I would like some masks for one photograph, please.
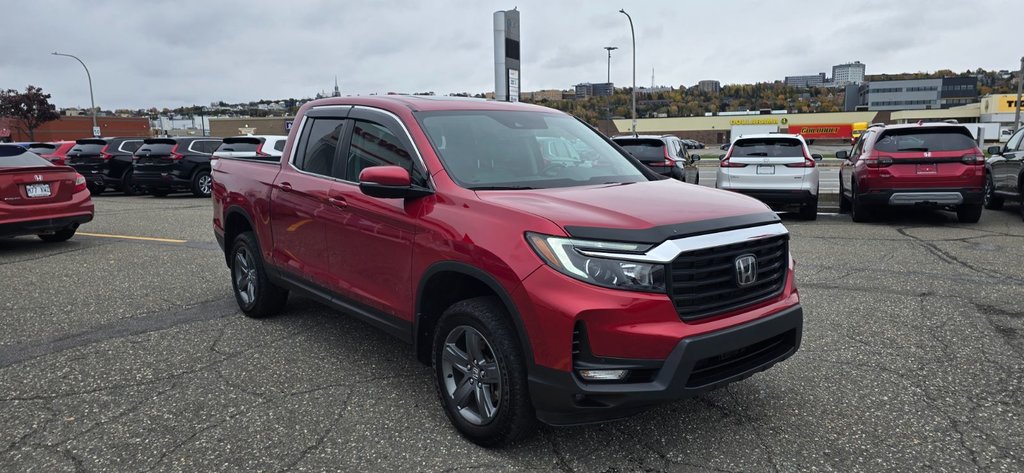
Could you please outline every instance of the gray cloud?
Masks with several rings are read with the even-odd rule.
[[[484,92],[493,88],[492,11],[517,5],[522,15],[523,89],[566,88],[578,82],[604,80],[606,63],[605,45],[619,46],[612,56],[612,81],[624,85],[631,79],[629,26],[618,10],[625,6],[637,24],[637,82],[648,85],[652,66],[661,85],[691,85],[702,79],[717,79],[727,84],[777,80],[786,75],[829,72],[832,64],[854,60],[867,63],[869,73],[976,68],[1015,68],[1021,52],[992,29],[991,19],[1011,16],[1020,9],[1015,0],[967,2],[918,0],[849,2],[804,0],[780,2],[744,1],[694,3],[667,0],[642,2],[519,0],[508,3],[455,1],[240,1],[16,0],[5,4],[5,26],[0,31],[0,44],[10,45],[0,57],[0,88],[44,87],[59,106],[87,106],[88,93],[80,66],[70,59],[49,56],[54,49],[81,56],[93,73],[97,104],[105,108],[172,106],[268,98],[307,97],[332,86],[336,74],[346,94],[398,92]]]

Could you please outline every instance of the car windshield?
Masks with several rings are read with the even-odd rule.
[[[878,151],[885,152],[931,152],[973,150],[976,145],[968,130],[962,127],[935,127],[933,128],[918,128],[896,129],[884,131],[873,147]]]
[[[791,138],[751,138],[749,139],[740,139],[733,145],[732,157],[801,157],[804,155],[801,142],[799,140]]]
[[[461,186],[476,190],[551,188],[598,184],[639,182],[649,180],[644,173],[593,130],[572,117],[560,114],[526,111],[441,111],[419,113],[418,117],[450,177]]]
[[[637,159],[644,162],[657,162],[664,161],[666,157],[663,140],[657,139],[621,138],[613,140],[619,145]]]
[[[50,162],[29,151],[19,146],[5,145],[0,145],[0,168],[17,167],[28,167],[53,166]]]

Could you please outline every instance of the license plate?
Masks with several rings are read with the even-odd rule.
[[[937,164],[918,164],[916,167],[916,174],[937,174]]]
[[[49,197],[51,193],[50,185],[46,183],[42,184],[31,184],[26,186],[26,190],[28,197],[32,198],[41,197]]]
[[[758,165],[756,173],[762,175],[775,175],[775,165]]]

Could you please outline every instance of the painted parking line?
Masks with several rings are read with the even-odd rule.
[[[123,239],[128,240],[149,241],[167,243],[186,243],[188,240],[173,239],[149,237],[111,234],[77,232],[77,235],[104,238]]]

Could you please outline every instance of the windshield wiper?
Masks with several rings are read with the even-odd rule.
[[[531,190],[535,188],[527,186],[514,186],[510,185],[508,186],[482,186],[468,187],[469,190],[475,190],[473,191],[482,190]]]

